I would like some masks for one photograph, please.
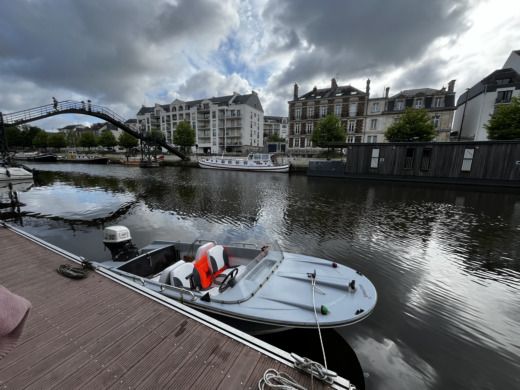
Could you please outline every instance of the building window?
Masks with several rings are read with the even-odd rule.
[[[422,171],[428,171],[430,168],[431,157],[432,153],[432,149],[430,148],[426,148],[424,149],[423,149],[421,158],[420,169]]]
[[[327,112],[327,106],[320,106],[320,117],[322,117],[326,116]]]
[[[510,103],[512,96],[512,90],[506,90],[504,91],[498,91],[497,94],[496,103]]]
[[[371,111],[372,113],[379,112],[379,102],[374,102],[372,105],[372,109]]]
[[[289,138],[289,148],[292,148],[293,146],[293,138]]]
[[[404,165],[404,169],[412,169],[413,167],[414,158],[415,154],[415,148],[407,148],[406,151]]]
[[[370,129],[372,130],[376,130],[377,128],[377,119],[371,119],[370,125]]]
[[[442,107],[443,105],[443,98],[441,96],[437,96],[434,98],[434,102],[433,106],[437,108]]]
[[[336,104],[335,107],[335,114],[337,117],[341,117],[342,109],[342,105],[340,104]]]
[[[301,124],[300,123],[296,123],[295,126],[295,133],[296,135],[300,134],[301,126]]]
[[[415,101],[415,108],[419,109],[424,107],[424,102],[423,98],[417,98]]]
[[[357,102],[353,102],[355,103],[350,103],[349,108],[349,116],[352,116],[350,117],[356,116],[357,112]]]
[[[348,133],[354,133],[355,131],[355,124],[356,124],[354,120],[349,120],[347,123],[347,129]]]
[[[438,129],[440,124],[440,115],[437,114],[432,117],[432,122],[435,129]]]
[[[368,136],[367,138],[367,142],[370,143],[377,143],[377,135],[372,135],[374,136]]]
[[[464,152],[463,162],[462,164],[461,171],[466,172],[470,172],[471,170],[472,162],[474,155],[474,150],[473,148],[469,149],[467,147]]]
[[[314,116],[314,107],[308,107],[307,110],[307,115],[310,119],[311,118]]]
[[[399,100],[397,101],[396,102],[395,109],[400,111],[404,109],[404,102],[403,100]]]
[[[306,140],[305,138],[300,138],[300,148],[305,148],[305,144]]]
[[[355,137],[350,135],[348,136],[347,137],[347,143],[354,143],[355,138],[353,138]]]
[[[312,133],[313,129],[313,122],[307,122],[306,125],[306,131],[308,134]]]
[[[295,109],[295,118],[297,119],[301,119],[301,107],[300,109],[299,107]]]
[[[379,162],[379,152],[380,152],[379,148],[373,148],[372,151],[370,166],[370,168],[378,168]]]

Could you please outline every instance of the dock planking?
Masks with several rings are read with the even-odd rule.
[[[308,376],[224,334],[92,271],[86,279],[72,280],[59,275],[56,270],[61,263],[74,263],[63,256],[4,227],[0,227],[0,284],[29,300],[33,305],[18,344],[0,363],[0,389],[81,388],[186,388],[209,389],[255,388],[268,367],[288,373],[300,383],[309,386],[311,382]],[[312,388],[328,388],[324,384],[315,380]]]

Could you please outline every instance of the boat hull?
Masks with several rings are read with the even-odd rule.
[[[30,181],[34,178],[32,172],[20,167],[12,167],[0,167],[0,182],[21,181]]]
[[[21,155],[15,155],[14,159],[17,160],[25,161],[38,162],[56,162],[58,159],[56,155],[52,154],[41,154],[39,155],[25,155],[27,156]]]
[[[199,160],[199,168],[211,169],[228,170],[240,171],[263,172],[270,172],[285,173],[289,172],[290,165],[270,166],[259,166],[237,165],[217,163],[203,160]]]
[[[109,163],[109,159],[107,158],[99,157],[101,158],[88,158],[68,159],[62,159],[58,160],[59,162],[70,163],[88,164],[92,164],[105,165]]]

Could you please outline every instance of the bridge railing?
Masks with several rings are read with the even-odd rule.
[[[103,114],[108,116],[122,123],[126,123],[126,119],[106,107],[82,101],[65,100],[58,102],[29,109],[6,114],[3,115],[4,123],[9,124],[15,124],[22,121],[27,121],[34,118],[51,115],[60,112],[74,110]]]

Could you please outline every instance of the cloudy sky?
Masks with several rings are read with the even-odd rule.
[[[50,103],[52,98],[86,100],[107,106],[126,118],[134,117],[141,105],[165,104],[175,99],[188,100],[239,93],[258,92],[266,115],[286,115],[295,82],[299,83],[301,94],[316,87],[328,87],[333,76],[342,85],[350,84],[364,90],[366,78],[371,78],[371,96],[381,96],[386,85],[394,92],[411,88],[447,86],[448,80],[455,79],[458,94],[502,65],[511,51],[520,49],[520,7],[517,0],[362,0],[155,0],[0,0],[0,111],[7,113]],[[35,124],[50,130],[72,123],[89,123],[97,120],[84,116],[57,116]]]

